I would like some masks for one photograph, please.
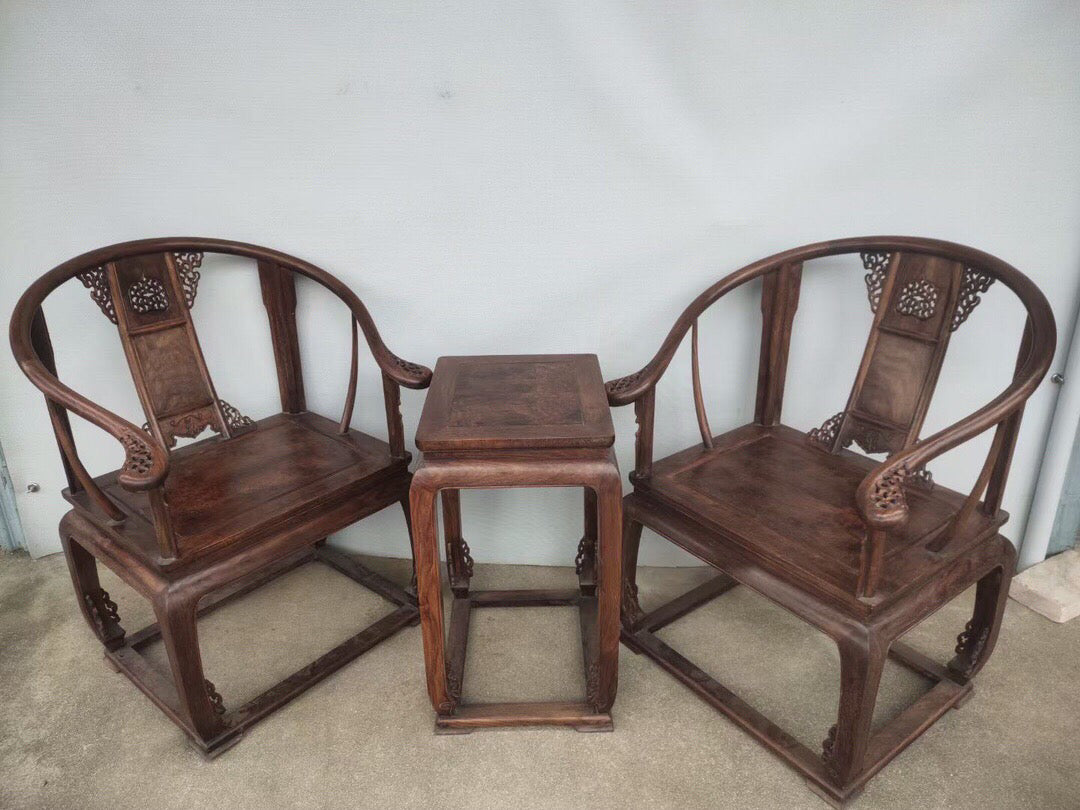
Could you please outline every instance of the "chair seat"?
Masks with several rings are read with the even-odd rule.
[[[877,462],[846,449],[834,455],[812,444],[805,433],[786,426],[765,427],[751,423],[716,438],[712,449],[698,445],[654,463],[651,477],[637,486],[705,527],[709,542],[737,543],[769,570],[784,570],[835,601],[853,604],[860,564],[860,548],[866,529],[855,501],[856,488]],[[966,496],[947,488],[910,481],[905,490],[910,515],[905,525],[888,533],[885,574],[876,596],[862,603],[882,604],[922,580],[984,538],[995,533],[1008,517],[1003,511],[990,518],[977,510],[962,531],[939,550],[930,549],[962,504]]]
[[[226,440],[216,436],[173,450],[164,492],[172,521],[180,559],[186,564],[211,554],[301,527],[305,511],[323,515],[381,481],[407,474],[408,458],[393,458],[388,443],[354,430],[340,435],[337,423],[312,413],[275,415],[257,422],[255,428]],[[160,559],[148,495],[121,488],[114,472],[95,479],[101,488],[128,516],[122,525],[111,527],[117,541],[156,569],[169,570],[171,563]],[[65,497],[81,512],[101,522],[100,513],[93,510],[85,492],[65,493]],[[340,521],[342,526],[352,523],[361,515],[349,515]],[[388,500],[396,500],[401,494],[390,493]]]

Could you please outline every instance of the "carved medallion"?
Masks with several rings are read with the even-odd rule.
[[[903,288],[895,308],[898,313],[909,316],[925,321],[932,317],[936,309],[939,296],[938,288],[925,278],[920,280],[908,282]]]
[[[144,274],[140,279],[128,288],[127,295],[133,310],[141,314],[146,314],[166,311],[169,306],[169,300],[164,285],[157,278],[147,278]]]

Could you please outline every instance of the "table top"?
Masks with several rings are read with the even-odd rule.
[[[437,362],[416,435],[416,445],[422,452],[447,452],[465,450],[487,450],[610,447],[614,441],[614,431],[597,357],[592,354],[554,355],[442,356]]]

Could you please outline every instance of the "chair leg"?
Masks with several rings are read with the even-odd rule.
[[[597,531],[597,499],[595,491],[587,487],[584,490],[584,528],[582,537],[578,545],[577,554],[575,558],[575,570],[579,578],[579,586],[582,595],[586,597],[594,596],[596,592],[596,553]]]
[[[849,635],[837,640],[841,666],[841,692],[837,724],[831,728],[823,744],[822,759],[838,787],[842,788],[856,778],[862,769],[870,737],[871,725],[880,681],[888,651],[881,641],[860,628]]]
[[[225,708],[222,699],[211,682],[205,678],[197,634],[197,598],[190,596],[178,597],[165,593],[155,602],[154,607],[169,660],[181,708],[195,733],[207,744],[224,729],[220,715],[224,714]]]
[[[416,583],[416,559],[411,512],[408,494],[401,498],[399,502],[403,511],[408,533],[410,553],[411,571],[409,583],[406,589],[409,593],[415,596],[417,592]]]
[[[468,596],[470,579],[473,574],[474,564],[468,545],[462,536],[461,521],[460,494],[458,490],[447,489],[441,492],[441,496],[449,578],[451,589],[455,597],[462,598]]]
[[[622,544],[623,560],[622,573],[623,579],[621,617],[624,628],[632,633],[645,614],[639,603],[636,575],[639,548],[643,525],[626,515],[623,522],[623,535]]]
[[[948,670],[953,679],[961,683],[969,682],[985,664],[993,650],[999,633],[1008,596],[1012,567],[995,569],[978,581],[972,618],[967,622],[964,630],[958,635],[955,656],[948,664]]]
[[[124,642],[125,632],[119,621],[119,617],[116,603],[110,599],[109,595],[100,585],[95,558],[69,534],[62,530],[61,535],[62,544],[78,602],[82,613],[91,629],[107,649],[114,650],[122,646]]]

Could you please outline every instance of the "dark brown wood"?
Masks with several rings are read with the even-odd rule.
[[[259,261],[258,266],[263,302],[267,311],[277,371],[282,410],[286,413],[298,413],[307,410],[295,314],[296,304],[295,282],[291,271],[272,262]]]
[[[869,237],[810,245],[773,256],[733,273],[700,295],[679,318],[655,357],[639,371],[606,384],[611,405],[634,404],[639,422],[633,492],[624,501],[622,624],[624,644],[652,659],[806,777],[812,790],[838,807],[858,795],[867,781],[944,713],[968,700],[974,675],[984,666],[996,642],[1016,557],[1012,544],[998,533],[1008,516],[999,507],[1024,404],[1048,369],[1056,344],[1053,318],[1045,298],[1024,275],[990,255],[951,243],[907,237]],[[758,591],[834,639],[841,658],[841,695],[836,724],[823,735],[822,754],[812,751],[661,641],[655,631],[730,588],[736,581]],[[655,388],[688,331],[696,345],[696,324],[703,311],[729,290],[762,276],[762,351],[754,422],[654,462],[652,458]],[[780,423],[786,368],[801,273],[815,258],[859,252],[875,321],[846,408],[806,433]],[[967,418],[931,436],[920,438],[923,421],[935,389],[951,334],[965,322],[995,279],[1010,289],[1027,309],[1028,319],[1012,383],[999,396]],[[646,526],[721,572],[721,576],[646,614],[639,602],[635,568],[641,531]],[[902,634],[975,583],[976,603],[972,618],[958,638],[955,657],[944,666],[899,641]],[[996,431],[986,462],[969,493],[933,484],[925,465],[938,455],[991,428]],[[871,728],[880,676],[888,656],[935,683],[931,690],[879,730]],[[694,406],[701,426],[706,424],[694,344]],[[854,443],[867,453],[887,453],[883,462],[847,450]]]
[[[35,282],[17,303],[11,325],[11,345],[22,370],[44,393],[70,484],[63,495],[74,507],[61,521],[61,536],[79,606],[113,667],[124,673],[190,736],[197,749],[212,756],[230,747],[249,726],[419,617],[414,591],[393,584],[325,543],[326,536],[407,497],[411,478],[401,436],[399,385],[424,388],[431,376],[427,368],[402,361],[385,348],[364,306],[342,283],[316,267],[268,249],[217,240],[167,239],[128,243],[98,250],[61,265]],[[197,618],[305,562],[324,561],[394,605],[389,614],[242,707],[231,709],[205,674],[199,650]],[[255,422],[219,398],[202,356],[190,311],[195,301],[204,250],[254,258],[270,323],[283,412]],[[361,330],[383,373],[390,443],[306,411],[295,322],[294,272],[330,288],[349,307],[355,342]],[[60,382],[40,303],[57,285],[76,277],[88,288],[91,300],[117,328],[148,423],[143,430],[84,398]],[[122,468],[92,478],[80,461],[69,424],[70,410],[113,435],[126,451]],[[97,580],[97,562],[103,563],[153,605],[157,622],[129,636],[124,632],[116,605]],[[160,638],[168,655],[170,672],[158,672],[139,650]],[[176,447],[177,437],[198,438],[207,428],[218,435]]]
[[[621,574],[621,486],[613,451],[614,434],[595,355],[544,355],[439,359],[417,434],[417,445],[424,453],[414,475],[410,495],[417,567],[417,582],[428,691],[437,714],[436,729],[443,733],[464,733],[478,728],[527,725],[564,725],[583,731],[611,730],[610,710],[617,689],[618,623]],[[473,562],[461,531],[460,489],[535,486],[584,487],[585,529],[578,550],[579,588],[570,590],[469,591]],[[585,690],[584,702],[471,704],[461,699],[471,609],[518,606],[577,606],[581,616]],[[449,636],[445,640],[436,512],[441,495],[450,583],[454,595]]]

